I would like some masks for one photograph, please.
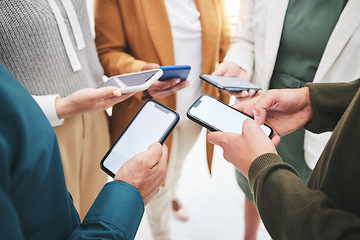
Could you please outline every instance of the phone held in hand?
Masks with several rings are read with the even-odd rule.
[[[222,90],[233,91],[255,90],[256,91],[260,90],[262,89],[258,86],[252,83],[241,78],[235,77],[219,76],[203,74],[199,77],[203,80],[209,83]]]
[[[245,119],[254,119],[246,114],[208,95],[202,95],[197,99],[189,109],[187,113],[188,118],[211,131],[231,132],[241,134],[242,132],[242,126]],[[272,128],[265,124],[260,126],[267,136],[272,137],[273,132]]]
[[[109,78],[109,79],[98,87],[99,88],[110,86],[115,86],[120,88],[123,94],[124,93],[137,92],[146,90],[148,88],[157,80],[162,76],[163,72],[161,69],[152,69],[154,70],[150,70],[132,73],[114,76]]]
[[[152,99],[144,103],[143,105],[130,122],[110,149],[102,159],[100,165],[102,170],[112,177],[114,176],[124,163],[139,153],[147,150],[152,143],[156,142],[163,143],[179,121],[179,117],[178,113],[164,105]]]
[[[165,66],[161,66],[159,69],[163,70],[163,75],[158,79],[161,81],[165,81],[174,78],[180,78],[181,82],[182,81],[186,80],[190,72],[191,68],[191,66],[187,65],[164,65]]]

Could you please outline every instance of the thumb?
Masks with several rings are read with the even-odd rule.
[[[208,132],[207,135],[207,141],[208,141],[213,144],[218,145],[222,144],[221,143],[221,140],[222,132]]]
[[[271,140],[275,147],[275,148],[279,145],[280,141],[280,139],[281,139],[279,135],[274,135],[272,139]]]
[[[122,95],[121,89],[116,87],[110,86],[102,88],[96,89],[95,90],[94,97],[98,99],[101,99],[114,97],[118,97]]]

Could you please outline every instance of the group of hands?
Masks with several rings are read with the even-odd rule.
[[[308,87],[298,89],[270,90],[265,93],[252,91],[228,92],[240,101],[232,107],[253,117],[255,120],[246,120],[243,124],[242,135],[228,132],[209,132],[206,137],[209,142],[222,147],[224,158],[231,163],[243,174],[248,177],[249,167],[256,158],[266,153],[272,153],[277,154],[276,148],[280,141],[280,137],[285,135],[299,128],[309,122],[312,118],[312,110]],[[168,150],[167,146],[159,143],[154,143],[145,151],[135,156],[124,164],[115,175],[114,180],[123,181],[134,186],[141,193],[145,206],[159,190],[160,186],[164,183],[167,168]],[[117,103],[124,101],[136,93],[130,93],[122,94],[120,88],[110,86],[104,88],[94,89],[88,88],[77,91],[64,98],[58,98],[55,103],[59,119],[90,112],[105,110]],[[189,86],[189,81],[181,81],[177,78],[166,81],[157,81],[147,90],[152,98],[163,98]],[[239,77],[248,80],[247,72],[232,62],[222,62],[212,75]],[[271,140],[259,126],[265,123],[274,130]],[[159,68],[159,64],[149,63],[142,70],[147,70]]]

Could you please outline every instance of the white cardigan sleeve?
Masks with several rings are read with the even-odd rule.
[[[253,22],[254,4],[254,0],[240,0],[240,8],[238,20],[237,25],[237,29],[234,37],[233,38],[233,42],[230,46],[225,57],[224,61],[233,61],[247,72],[249,79],[251,78],[253,72],[254,62],[254,37]]]

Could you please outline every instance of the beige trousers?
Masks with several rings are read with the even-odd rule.
[[[178,182],[181,174],[181,170],[185,159],[195,143],[202,129],[199,125],[189,120],[185,120],[180,122],[174,130],[172,148],[170,155],[166,178],[166,183],[149,203],[146,208],[146,211],[152,233],[155,240],[166,240],[170,239],[170,223],[171,205],[171,201],[176,198],[176,191]]]
[[[105,112],[101,112],[91,113],[77,116],[66,119],[63,125],[54,127],[59,144],[62,159],[66,182],[68,190],[72,196],[74,204],[79,213],[81,220],[85,217],[93,202],[107,180],[107,176],[100,168],[100,161],[110,147],[110,140],[107,116]]]

